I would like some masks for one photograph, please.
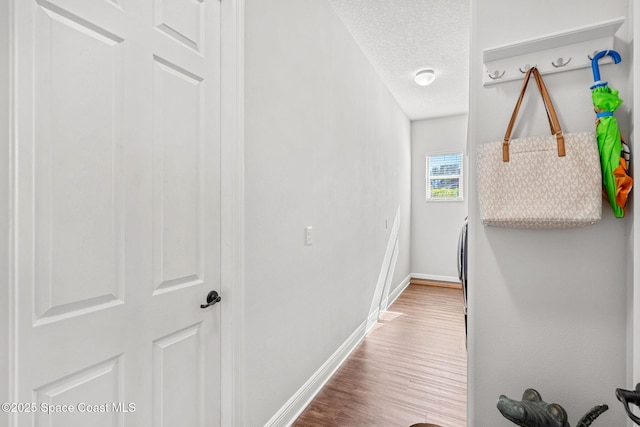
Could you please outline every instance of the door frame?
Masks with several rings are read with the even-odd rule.
[[[225,301],[221,306],[221,424],[225,427],[244,426],[244,340],[243,336],[244,284],[244,119],[244,0],[219,0],[221,4],[221,64],[221,258],[221,295]],[[0,402],[9,402],[15,388],[11,368],[14,364],[13,300],[15,283],[14,254],[15,213],[14,209],[13,172],[15,127],[14,102],[15,91],[13,73],[15,62],[14,41],[14,0],[0,0],[0,166],[0,200],[0,243],[0,272],[5,272],[0,280],[0,312],[5,314],[0,316],[0,358],[0,383],[7,385],[0,388]],[[0,425],[8,425],[9,414],[3,413],[0,417]]]
[[[11,151],[13,133],[12,112],[13,97],[12,72],[13,60],[11,43],[12,39],[13,23],[11,18],[12,12],[12,4],[10,0],[0,0],[0,243],[0,272],[4,272],[0,281],[0,312],[4,313],[0,318],[0,363],[0,383],[7,385],[0,389],[0,402],[8,402],[11,387],[10,380],[10,369],[12,356],[9,350],[11,317],[10,304],[12,278],[13,270],[11,264],[12,233],[11,226],[11,208],[12,204],[11,179],[12,170],[11,165],[12,156]],[[7,425],[8,415],[2,412],[0,425]]]
[[[221,410],[223,427],[241,427],[245,425],[244,318],[244,0],[220,0],[222,5],[221,90],[221,245],[221,294],[226,301],[221,306],[221,370]]]

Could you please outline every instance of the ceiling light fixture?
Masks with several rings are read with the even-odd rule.
[[[435,79],[435,74],[434,70],[429,69],[425,69],[420,71],[416,74],[415,79],[416,84],[420,85],[421,86],[426,86],[432,83]]]

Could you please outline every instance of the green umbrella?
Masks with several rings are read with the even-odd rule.
[[[596,114],[596,131],[602,171],[603,190],[608,199],[616,217],[620,218],[624,216],[627,197],[633,185],[633,180],[627,173],[627,160],[623,154],[623,143],[618,126],[617,120],[613,113],[623,102],[618,95],[618,91],[609,87],[607,82],[601,82],[600,77],[598,60],[607,55],[611,56],[616,64],[622,61],[619,53],[614,50],[608,50],[597,53],[592,60],[592,67],[595,84],[591,86],[593,103]]]

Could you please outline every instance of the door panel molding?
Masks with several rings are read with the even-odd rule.
[[[98,364],[58,379],[34,390],[34,401],[42,402],[35,414],[36,425],[44,425],[54,427],[63,427],[71,423],[65,418],[81,416],[86,425],[96,425],[100,422],[95,415],[102,416],[106,412],[110,412],[111,424],[117,426],[123,426],[122,419],[114,410],[114,405],[124,402],[123,395],[124,355],[121,354]],[[53,411],[49,412],[42,410],[42,405],[49,407],[68,404],[68,402],[82,402],[72,407],[75,410],[71,413],[57,412]],[[85,396],[101,396],[95,400],[87,400]]]
[[[196,0],[196,2],[175,0],[154,0],[154,24],[157,30],[196,52],[201,52],[201,43],[204,36],[204,27],[205,23],[202,11],[203,0]],[[195,26],[196,30],[192,31],[188,24],[185,27],[185,20],[191,21],[192,27]],[[181,17],[182,21],[176,18]]]
[[[204,183],[203,171],[206,166],[201,164],[203,131],[203,78],[174,63],[170,62],[156,55],[154,59],[154,85],[153,126],[154,130],[153,165],[154,174],[153,185],[154,196],[153,225],[154,295],[191,286],[202,284],[204,279],[203,262],[203,216]],[[184,191],[193,187],[196,191]],[[183,100],[176,104],[175,99]],[[168,98],[173,102],[165,102]]]
[[[205,379],[204,370],[204,337],[201,324],[198,324],[153,341],[153,376],[154,380],[153,389],[153,427],[163,427],[180,425],[204,427],[204,418],[207,405],[202,398],[201,388]],[[174,418],[177,413],[179,418]]]

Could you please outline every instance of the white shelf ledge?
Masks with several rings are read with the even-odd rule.
[[[622,17],[559,33],[551,34],[536,38],[488,49],[483,51],[484,72],[483,79],[483,85],[488,86],[510,81],[522,79],[524,73],[528,67],[536,65],[542,74],[548,74],[574,70],[591,66],[591,57],[595,52],[614,48],[614,36],[626,18]],[[612,62],[611,57],[605,57],[598,63],[602,65]]]

